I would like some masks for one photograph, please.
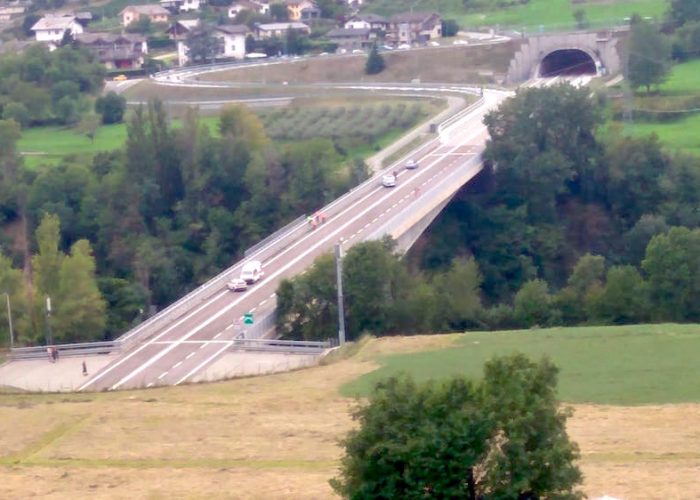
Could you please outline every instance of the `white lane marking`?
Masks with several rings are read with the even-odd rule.
[[[282,273],[302,259],[330,240],[334,240],[336,236],[367,213],[383,203],[397,192],[405,188],[406,184],[400,184],[396,190],[387,190],[388,192],[363,210],[358,211],[356,215],[329,234],[307,248],[307,252],[302,252],[282,266],[278,270],[263,278],[262,281],[271,280]],[[174,344],[154,356],[113,385],[111,389],[116,389],[143,371],[169,353],[178,344]],[[225,307],[185,335],[179,340],[187,340],[240,303],[246,297],[241,297]],[[265,263],[263,267],[267,267],[271,263],[278,259],[306,240],[308,236],[294,243]],[[449,151],[454,151],[463,144],[465,140],[470,140],[482,133],[484,128],[483,124],[478,126],[475,132],[464,138],[462,142],[452,147]],[[381,186],[349,207],[341,214],[354,209],[368,197],[377,192],[383,190]],[[441,160],[439,159],[428,164],[425,168],[418,171],[416,177],[428,172]],[[146,347],[152,343],[148,342],[142,348]],[[136,354],[137,350],[125,359]],[[340,217],[339,213],[333,219]],[[164,335],[160,334],[156,339]]]
[[[229,342],[224,346],[218,350],[212,355],[206,359],[185,375],[176,382],[175,385],[179,385],[201,369],[202,367],[206,366],[209,362],[217,357],[221,353],[230,347],[234,342]]]
[[[179,362],[174,365],[173,365],[172,369],[175,369],[181,365],[182,365],[183,361],[179,361]]]
[[[158,380],[160,380],[168,374],[168,371],[164,371],[166,372],[161,373],[161,375],[159,375]]]
[[[185,359],[189,359],[195,355],[195,352],[192,352],[188,354]]]
[[[151,383],[147,384],[146,388],[150,388],[154,386],[155,382],[149,382]]]
[[[221,332],[217,333],[214,337],[214,341],[215,340],[219,337],[220,337],[223,332]]]
[[[258,307],[260,307],[264,305],[266,303],[267,303],[268,300],[266,299],[262,301],[258,304]]]
[[[201,345],[199,349],[202,349],[206,347],[207,345],[207,343],[205,343]],[[174,347],[174,346],[179,344],[176,343],[174,344],[172,344],[174,345],[170,347]]]
[[[274,298],[276,295],[276,293],[272,293],[270,296],[270,298]]]
[[[232,324],[228,325],[225,329],[226,330],[228,330],[234,327],[234,324]]]

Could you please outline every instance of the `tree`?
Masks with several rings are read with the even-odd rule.
[[[649,304],[648,295],[648,287],[635,267],[631,266],[614,266],[609,269],[606,278],[606,284],[600,295],[591,308],[595,319],[608,323],[617,324],[639,323],[648,319]]]
[[[382,72],[385,68],[385,62],[383,56],[379,54],[376,42],[372,47],[368,56],[365,67],[365,73],[369,75],[377,74]]]
[[[76,123],[79,121],[80,117],[79,105],[78,100],[70,96],[64,96],[58,100],[54,107],[54,111],[59,122],[66,125],[71,125]]]
[[[575,488],[582,478],[574,463],[578,454],[576,445],[569,441],[565,427],[567,414],[559,410],[555,395],[557,369],[547,360],[535,363],[520,355],[491,360],[485,366],[483,383],[478,384],[460,377],[441,383],[417,384],[409,377],[391,378],[376,385],[367,402],[356,410],[354,417],[359,423],[359,429],[350,432],[343,443],[345,454],[342,460],[340,476],[330,481],[335,491],[345,498],[459,498],[470,499],[493,498],[581,498]]]
[[[153,27],[150,17],[143,15],[145,16],[140,16],[137,20],[132,22],[125,28],[128,33],[137,33],[145,35],[151,33]]]
[[[477,264],[473,258],[455,260],[448,271],[436,277],[434,283],[439,299],[439,315],[444,323],[451,329],[462,330],[478,325],[480,317],[483,311],[480,294],[480,288],[482,277]]]
[[[456,20],[452,19],[447,19],[442,21],[442,37],[452,37],[457,35],[459,31],[460,27]]]
[[[94,141],[96,134],[99,129],[101,122],[101,118],[97,114],[93,113],[88,113],[82,117],[77,127],[80,132],[90,139],[91,143],[94,143]]]
[[[288,11],[287,7],[285,3],[281,2],[282,3],[271,3],[269,13],[275,22],[283,22],[289,19],[288,15]]]
[[[642,266],[648,277],[652,305],[654,310],[653,319],[658,320],[683,321],[700,321],[700,229],[691,230],[687,228],[673,227],[667,233],[654,236],[647,247]]]
[[[24,104],[20,102],[10,102],[4,106],[2,116],[3,120],[7,120],[11,119],[18,123],[22,128],[26,128],[30,122],[30,116],[29,112]]]
[[[552,302],[547,283],[542,280],[537,279],[525,283],[515,296],[514,301],[514,313],[516,320],[525,327],[542,326],[548,325],[552,316],[551,306]]]
[[[681,26],[689,22],[700,21],[700,4],[695,0],[671,0],[669,11],[669,19],[677,26]]]
[[[649,94],[652,85],[658,85],[664,82],[670,70],[671,52],[670,44],[666,36],[658,31],[653,25],[638,18],[632,25],[628,44],[627,65],[626,76],[632,88],[636,89],[643,86]]]
[[[80,240],[71,246],[70,255],[65,257],[62,261],[59,276],[60,282],[57,295],[52,297],[55,308],[54,318],[52,322],[56,339],[65,342],[77,342],[93,340],[103,336],[106,319],[105,312],[106,304],[98,288],[95,273],[95,263],[90,244],[87,240]]]
[[[60,249],[60,220],[56,215],[45,213],[42,218],[41,222],[35,232],[35,236],[38,252],[32,259],[32,271],[35,293],[51,296],[55,296],[59,290],[60,282],[60,272],[64,256]]]
[[[216,36],[212,27],[204,24],[200,29],[194,30],[189,34],[186,40],[187,53],[189,60],[193,63],[205,63],[213,61],[221,51],[222,47],[222,39]]]
[[[95,111],[101,115],[103,124],[110,124],[122,122],[124,114],[126,110],[126,98],[112,91],[110,91],[105,95],[98,98],[95,102]]]
[[[26,340],[31,340],[30,333],[30,318],[29,309],[27,301],[27,292],[24,279],[21,270],[13,268],[12,261],[0,252],[0,301],[6,301],[6,294],[9,294],[11,305],[14,338],[15,342],[21,343]],[[7,307],[0,307],[0,344],[4,347],[9,345],[10,338],[7,314]]]

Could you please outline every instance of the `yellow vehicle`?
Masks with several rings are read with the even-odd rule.
[[[125,81],[129,78],[126,75],[122,74],[121,75],[115,76],[113,79],[113,81]]]

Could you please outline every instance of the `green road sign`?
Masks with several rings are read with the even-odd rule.
[[[245,313],[243,319],[243,323],[246,325],[250,325],[254,324],[254,322],[253,313]]]

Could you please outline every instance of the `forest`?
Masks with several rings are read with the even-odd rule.
[[[567,85],[552,88],[523,90],[485,118],[491,136],[485,153],[486,169],[471,183],[462,189],[406,258],[394,254],[392,241],[367,242],[350,249],[344,261],[348,337],[356,338],[365,332],[383,334],[588,324],[618,324],[654,321],[695,322],[700,320],[700,161],[696,156],[666,153],[656,137],[629,138],[619,129],[605,124],[606,99]],[[281,284],[278,291],[278,326],[288,338],[324,338],[336,335],[335,273],[331,256],[319,259],[309,273]]]

